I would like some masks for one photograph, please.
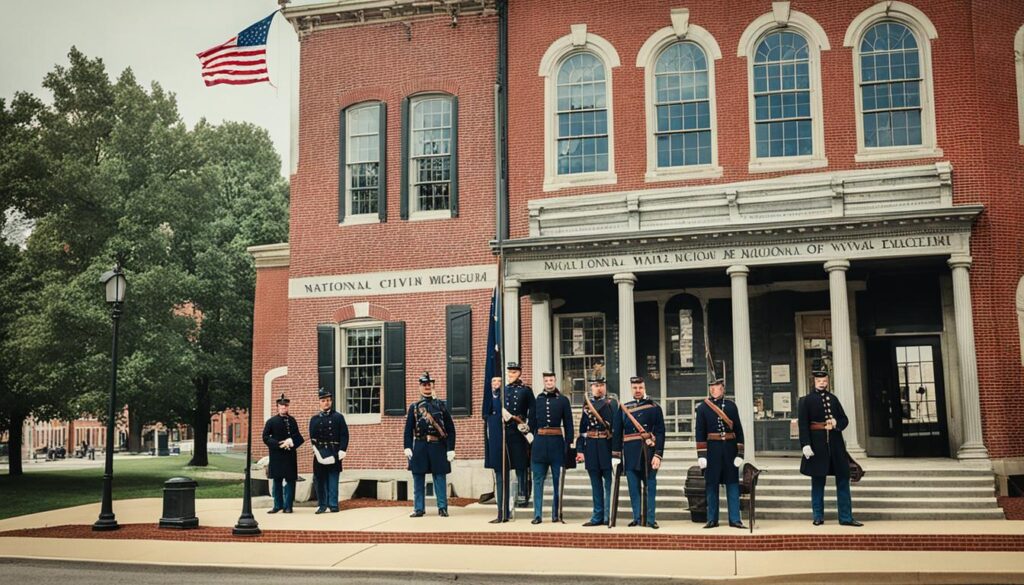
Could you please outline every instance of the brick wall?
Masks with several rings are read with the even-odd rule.
[[[288,326],[288,305],[287,300],[288,278],[288,267],[258,268],[256,282],[253,327],[252,407],[253,415],[253,459],[256,460],[268,454],[267,447],[261,440],[264,421],[268,417],[264,410],[264,377],[267,372],[275,368],[287,365]],[[286,386],[287,376],[274,380],[272,387],[274,400],[284,391],[294,399],[294,393]],[[272,400],[271,415],[274,413]]]

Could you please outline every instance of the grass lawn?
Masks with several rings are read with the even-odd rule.
[[[155,458],[147,457],[114,459],[113,496],[115,500],[148,497],[162,497],[162,486],[164,481],[176,476],[190,477],[198,482],[197,498],[227,498],[242,497],[244,480],[229,475],[244,473],[245,457],[210,454],[208,467],[188,467],[189,455]],[[32,471],[19,476],[0,475],[0,519],[83,504],[96,503],[101,499],[103,467],[72,470]]]

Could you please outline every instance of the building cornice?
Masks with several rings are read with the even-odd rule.
[[[290,258],[290,247],[289,243],[277,243],[275,244],[260,245],[248,247],[247,251],[253,256],[255,263],[257,269],[289,266]]]
[[[295,6],[285,6],[282,10],[282,14],[292,25],[301,39],[316,31],[337,28],[344,28],[384,22],[404,22],[425,18],[444,17],[450,19],[452,26],[457,26],[459,17],[471,15],[496,15],[496,0],[336,0],[329,2],[324,2]]]

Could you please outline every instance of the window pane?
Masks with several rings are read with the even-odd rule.
[[[449,209],[450,201],[452,134],[452,103],[450,98],[438,96],[417,100],[413,106],[412,151],[412,187],[415,209],[422,211]]]
[[[349,207],[349,214],[377,213],[377,197],[379,162],[379,104],[351,108],[346,114],[346,146],[345,150]]]
[[[812,154],[813,144],[809,129],[811,125],[809,59],[808,43],[801,35],[786,31],[777,31],[769,34],[760,42],[755,52],[754,66],[755,142],[758,157],[802,156]]]
[[[655,106],[657,114],[657,128],[658,168],[689,165],[710,164],[710,112],[709,79],[706,55],[699,46],[691,42],[678,42],[668,47],[658,56],[655,66]],[[703,155],[699,146],[700,136],[706,134],[707,143]]]
[[[344,389],[344,409],[347,414],[368,414],[380,412],[380,400],[382,381],[383,336],[381,327],[348,328],[343,330],[345,338],[345,350],[342,355],[342,381]]]
[[[921,107],[919,54],[916,39],[908,27],[897,22],[881,22],[871,27],[865,34],[860,44],[861,89],[865,142],[866,147],[922,145],[920,126]]]
[[[607,171],[607,157],[602,161],[599,157],[602,139],[607,154],[607,102],[604,63],[591,53],[577,53],[565,60],[560,67],[557,79],[557,174]],[[670,92],[678,89],[667,85],[659,91]]]

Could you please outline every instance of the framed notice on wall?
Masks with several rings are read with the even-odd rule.
[[[694,340],[694,331],[692,310],[686,309],[679,310],[679,325],[680,329],[679,340],[679,354],[681,367],[690,368],[694,366],[693,348]]]
[[[790,374],[790,368],[789,364],[771,364],[771,383],[774,384],[790,383],[791,379]]]

